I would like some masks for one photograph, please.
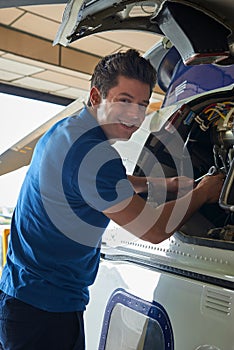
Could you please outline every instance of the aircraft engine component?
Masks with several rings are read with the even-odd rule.
[[[182,175],[189,176],[193,175],[196,184],[199,180],[206,175],[212,175],[218,172],[222,172],[225,176],[224,184],[220,198],[219,203],[211,204],[205,204],[182,228],[180,233],[191,238],[204,245],[206,238],[209,245],[211,240],[233,244],[234,219],[234,104],[233,91],[219,93],[214,93],[204,96],[179,105],[169,117],[168,114],[172,109],[165,109],[158,111],[152,119],[150,125],[151,133],[146,141],[145,146],[137,161],[134,174],[139,176],[146,171],[152,176],[163,176],[168,177]],[[161,204],[160,200],[158,190],[157,193],[149,193],[150,203],[156,205]],[[175,199],[167,194],[166,200]],[[156,165],[153,156],[156,160]],[[192,172],[190,166],[192,165]]]

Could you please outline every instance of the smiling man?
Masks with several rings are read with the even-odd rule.
[[[165,179],[139,178],[127,175],[120,156],[111,144],[117,140],[128,140],[141,125],[156,79],[156,73],[150,63],[133,50],[104,57],[97,66],[92,77],[90,94],[88,104],[77,114],[60,121],[50,128],[39,141],[35,149],[31,164],[22,187],[12,220],[7,262],[3,270],[0,287],[0,348],[6,350],[54,350],[85,350],[83,313],[89,301],[89,286],[94,283],[98,269],[100,257],[100,245],[103,233],[111,219],[136,236],[156,244],[168,238],[205,202],[214,202],[218,200],[222,184],[222,175],[206,177],[183,197],[154,208],[147,204],[137,193],[146,192],[148,180],[157,187],[165,183]],[[166,180],[167,189],[176,192],[180,182],[180,188],[189,189],[193,184],[193,180],[183,177],[179,180],[175,178]]]

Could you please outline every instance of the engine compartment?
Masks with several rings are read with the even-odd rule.
[[[225,179],[219,202],[214,204],[206,204],[177,232],[181,239],[198,244],[207,245],[214,244],[233,250],[234,236],[234,181],[233,177],[234,159],[234,89],[225,91],[213,92],[181,104],[171,115],[167,116],[166,121],[159,131],[152,131],[147,139],[134,171],[134,175],[167,177],[180,176],[184,175],[195,179],[195,183],[208,172],[214,173],[221,172],[225,175]],[[162,196],[159,192],[149,194],[155,201],[154,205],[158,205],[165,200],[170,200],[176,198],[163,192]]]

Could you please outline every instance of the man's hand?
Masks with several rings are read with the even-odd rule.
[[[214,203],[218,201],[223,184],[224,180],[224,175],[221,173],[220,173],[216,175],[208,175],[206,176],[200,181],[196,187],[197,189],[201,189],[207,197],[207,203]]]

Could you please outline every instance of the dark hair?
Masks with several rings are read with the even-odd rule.
[[[119,52],[102,58],[95,68],[93,74],[91,78],[91,87],[96,86],[99,90],[105,99],[110,89],[118,84],[118,77],[123,76],[131,79],[135,79],[147,84],[150,86],[150,92],[151,94],[156,83],[156,72],[154,68],[149,61],[141,56],[138,51],[133,49],[130,49],[125,52]]]

